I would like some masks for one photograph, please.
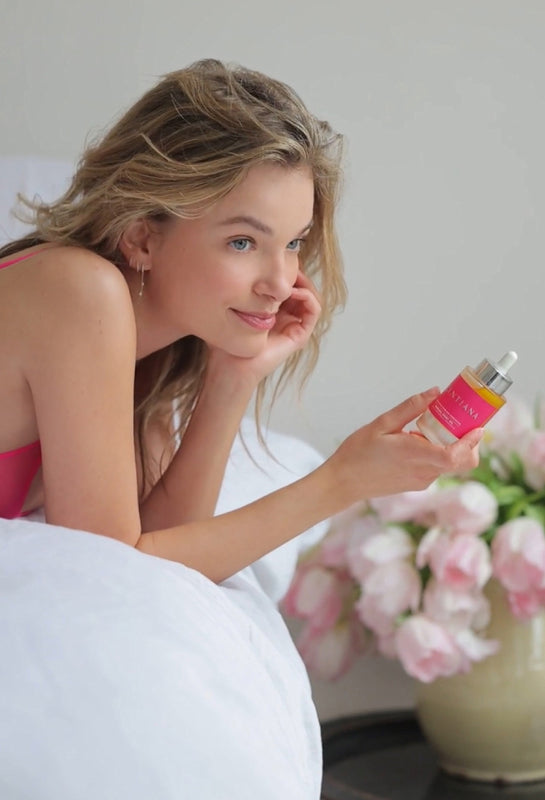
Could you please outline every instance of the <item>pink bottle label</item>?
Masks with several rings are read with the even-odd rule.
[[[450,433],[459,438],[475,428],[484,426],[497,410],[497,408],[485,400],[459,375],[435,401],[429,407],[430,412]]]

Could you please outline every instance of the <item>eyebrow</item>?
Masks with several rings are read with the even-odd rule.
[[[225,226],[236,224],[246,224],[267,235],[273,235],[273,229],[258,219],[250,215],[239,215],[222,221],[220,225]],[[300,231],[299,236],[307,232],[312,227],[312,220]]]

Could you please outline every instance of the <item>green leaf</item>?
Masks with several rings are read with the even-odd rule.
[[[526,508],[529,502],[529,497],[525,496],[516,502],[508,508],[507,507],[505,515],[507,520],[511,520],[523,515],[526,513]]]
[[[401,525],[413,539],[418,543],[427,532],[428,528],[410,521],[406,521]]]
[[[494,494],[499,505],[502,506],[506,506],[520,500],[527,495],[523,487],[515,485],[502,485],[494,490]]]
[[[426,565],[419,570],[421,578],[422,586],[422,590],[424,590],[428,582],[431,578],[432,574],[431,570],[429,566]]]
[[[470,479],[480,482],[488,486],[501,486],[502,483],[496,474],[492,469],[487,459],[483,459],[480,464],[469,473]]]
[[[516,483],[524,484],[524,467],[522,462],[519,456],[516,452],[512,452],[510,456],[512,468],[512,478]]]
[[[480,535],[480,537],[489,547],[494,537],[498,526],[493,524],[487,531]]]
[[[531,518],[537,520],[545,529],[545,509],[543,506],[539,506],[531,504],[528,504],[525,509],[525,515]]]

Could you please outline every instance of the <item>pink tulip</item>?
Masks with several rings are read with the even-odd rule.
[[[417,614],[406,619],[397,630],[395,637],[397,654],[406,672],[418,680],[427,683],[440,676],[449,676],[459,671],[462,661],[462,657],[453,637],[446,629],[421,614]]]
[[[480,591],[474,589],[470,591],[461,591],[453,589],[449,586],[438,582],[436,578],[431,578],[426,586],[423,597],[423,609],[427,617],[444,626],[453,632],[471,628],[479,630],[485,627],[490,619],[490,607],[488,601]]]
[[[321,564],[332,567],[343,567],[347,565],[348,559],[348,550],[351,540],[364,538],[369,527],[368,522],[372,518],[366,515],[368,508],[367,503],[358,503],[339,513],[332,518],[329,531],[322,540],[316,555]]]
[[[311,565],[312,566],[300,566],[285,597],[282,602],[283,611],[290,616],[305,619],[310,619],[314,628],[322,630],[332,627],[338,619],[342,609],[345,593],[342,581],[336,573],[323,567]]]
[[[322,680],[335,680],[347,672],[359,655],[364,651],[366,644],[366,637],[360,623],[354,618],[350,618],[339,623],[326,631],[320,631],[309,625],[305,626],[297,641],[297,647],[305,664],[313,675]]]
[[[493,640],[487,640],[478,636],[470,629],[459,630],[455,635],[455,640],[461,654],[463,662],[459,670],[467,673],[471,668],[471,664],[482,660],[498,652],[500,645],[499,641]]]
[[[534,430],[528,434],[519,450],[519,455],[523,464],[525,479],[529,486],[535,490],[539,491],[545,487],[545,431]]]
[[[316,558],[322,565],[334,568],[346,566],[347,560],[347,549],[350,539],[350,532],[340,527],[331,529],[321,541],[319,548],[316,552]]]
[[[362,548],[368,540],[378,533],[383,532],[384,526],[374,514],[368,514],[359,520],[357,525],[352,525],[349,540],[346,551],[346,561],[347,567],[352,574],[356,576],[364,573],[364,558]]]
[[[391,523],[411,521],[415,522],[424,521],[428,516],[432,507],[432,499],[438,488],[433,484],[423,491],[412,491],[370,499],[370,506],[375,510],[382,521]]]
[[[415,558],[415,562],[418,569],[421,569],[429,564],[432,553],[438,541],[442,538],[448,536],[438,527],[431,527],[426,532],[420,541],[418,545]]]
[[[476,481],[468,481],[461,484],[447,488],[436,493],[434,499],[434,504],[436,519],[436,525],[456,533],[478,535],[485,532],[497,518],[498,505],[495,497],[487,487]]]
[[[545,589],[530,589],[523,592],[508,592],[508,600],[511,611],[515,617],[521,620],[529,620],[545,607]]]
[[[370,572],[378,566],[396,560],[401,560],[411,555],[414,550],[414,544],[409,534],[400,527],[392,525],[380,527],[373,533],[363,540],[352,544],[349,551],[350,560],[348,566],[352,575],[363,584]]]
[[[409,610],[416,611],[420,603],[421,587],[420,575],[412,565],[404,561],[394,561],[382,565],[371,571],[362,587],[362,595],[355,607],[356,611],[364,625],[383,638],[394,632],[396,621],[400,614]]]
[[[481,539],[470,534],[450,535],[444,533],[439,535],[435,534],[430,544],[426,542],[420,554],[419,567],[424,565],[422,553],[425,553],[426,562],[430,565],[433,574],[440,583],[461,591],[467,591],[484,586],[492,572],[489,549]]]
[[[506,523],[497,530],[492,545],[492,557],[493,573],[507,591],[509,605],[514,616],[522,620],[530,619],[545,606],[545,531],[538,521],[528,517],[520,517]]]
[[[521,594],[525,594],[535,589],[542,589],[545,585],[545,531],[538,521],[528,517],[520,517],[507,522],[498,528],[491,545],[493,574],[509,592]]]
[[[487,450],[493,450],[506,458],[512,451],[517,452],[521,440],[534,426],[532,411],[522,399],[510,395],[509,400],[487,425],[483,439],[483,447]]]

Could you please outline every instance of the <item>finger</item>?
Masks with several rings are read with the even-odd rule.
[[[440,391],[436,386],[424,392],[413,395],[395,407],[376,418],[373,424],[380,433],[392,433],[401,431],[407,424],[423,413]]]
[[[479,457],[479,444],[485,431],[481,428],[477,428],[464,435],[458,442],[451,446],[454,456],[460,461],[460,469],[471,469],[478,465]]]
[[[315,326],[316,317],[312,317],[312,321],[307,318],[299,318],[285,312],[281,315],[277,315],[277,323],[269,335],[269,339],[281,337],[290,340],[297,349],[303,347],[307,342],[311,333]]]
[[[317,288],[310,278],[303,272],[299,270],[294,286],[294,288],[304,288],[310,291],[317,299],[321,304],[321,298]]]
[[[311,292],[305,289],[299,288],[293,288],[291,296],[284,302],[280,308],[278,316],[285,314],[297,319],[306,327],[313,327],[321,312],[321,306],[316,296]]]
[[[295,285],[292,289],[290,295],[282,305],[289,304],[293,302],[303,302],[307,301],[320,305],[317,294],[310,289],[305,287]]]
[[[458,442],[463,443],[471,449],[473,449],[478,446],[483,437],[484,433],[484,428],[476,428],[463,436]]]
[[[449,463],[444,468],[444,472],[459,474],[467,472],[476,467],[479,462],[479,454],[478,445],[482,438],[484,432],[482,428],[478,428],[471,431],[465,435],[458,441],[446,447],[444,451]]]

